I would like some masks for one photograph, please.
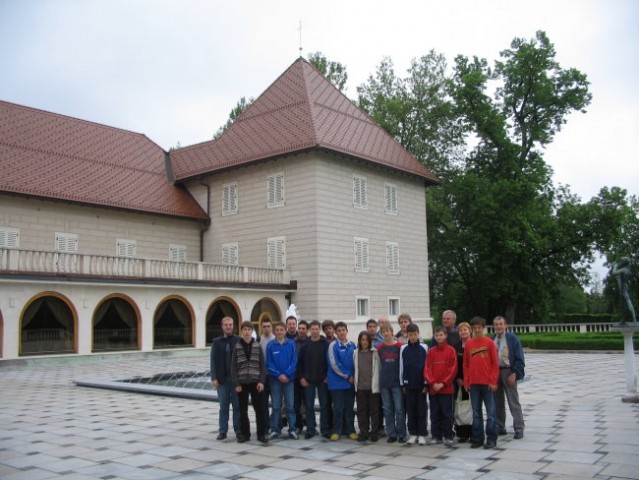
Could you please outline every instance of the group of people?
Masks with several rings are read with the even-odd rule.
[[[348,327],[344,322],[299,320],[294,310],[288,312],[285,323],[272,324],[268,319],[263,320],[261,334],[258,338],[251,322],[245,321],[240,326],[240,336],[233,335],[234,321],[229,316],[222,319],[222,335],[213,341],[211,349],[211,379],[219,400],[219,423],[218,440],[227,439],[230,406],[233,413],[232,423],[237,442],[242,443],[251,438],[248,410],[249,395],[255,413],[257,440],[263,443],[280,438],[287,427],[284,438],[297,439],[302,433],[307,440],[317,435],[336,442],[343,436],[359,442],[376,442],[384,434],[388,443],[441,444],[450,447],[470,440],[471,448],[495,448],[498,436],[507,434],[505,406],[507,402],[513,419],[514,439],[523,438],[524,422],[516,381],[523,379],[525,366],[523,349],[517,336],[507,331],[506,318],[499,316],[493,320],[494,337],[485,336],[486,321],[479,316],[457,325],[455,312],[448,310],[442,314],[442,325],[434,328],[434,336],[428,344],[422,341],[418,327],[407,313],[398,316],[399,331],[395,334],[387,316],[367,321],[366,329],[358,334],[356,343],[348,339]],[[472,425],[455,423],[455,402],[469,399],[472,406]],[[319,426],[316,417],[316,398],[319,405]],[[428,439],[428,416],[429,412],[431,435]],[[359,434],[355,429],[355,410]]]

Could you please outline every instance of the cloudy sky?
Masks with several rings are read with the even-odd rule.
[[[451,64],[456,54],[485,57],[492,62],[514,37],[532,38],[537,30],[544,30],[556,47],[558,60],[563,67],[575,67],[588,75],[594,99],[586,114],[573,114],[545,155],[555,172],[555,183],[569,184],[572,191],[588,201],[603,186],[619,186],[639,195],[639,33],[639,0],[417,0],[411,1],[307,0],[0,0],[0,99],[142,133],[165,149],[180,144],[184,146],[210,139],[240,97],[258,96],[300,55],[300,20],[302,54],[318,51],[346,65],[349,76],[346,94],[355,100],[357,86],[364,82],[385,55],[393,58],[398,74],[403,75],[411,60],[433,50],[444,54]]]

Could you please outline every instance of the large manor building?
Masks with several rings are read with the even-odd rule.
[[[385,314],[394,320],[399,313],[409,312],[426,337],[431,331],[429,296],[425,188],[437,183],[436,177],[301,57],[293,63],[221,136],[213,140],[167,152],[144,135],[10,103],[0,101],[0,355],[4,360],[33,355],[84,355],[114,351],[205,348],[218,333],[221,317],[229,315],[239,322],[250,319],[257,327],[264,318],[281,322],[288,306],[294,302],[302,319],[347,321],[352,338],[363,328],[367,319]]]

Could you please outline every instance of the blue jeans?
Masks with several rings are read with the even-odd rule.
[[[381,393],[386,427],[386,431],[389,437],[403,438],[406,437],[406,430],[403,393],[401,387],[381,387]]]
[[[226,382],[219,384],[217,388],[217,394],[219,405],[219,433],[228,433],[229,408],[232,404],[233,416],[233,429],[236,434],[241,432],[240,421],[240,413],[238,397],[230,381],[226,381]]]
[[[470,390],[470,396],[473,413],[473,420],[471,441],[484,443],[484,426],[482,404],[486,406],[486,418],[485,437],[488,442],[496,443],[497,439],[496,407],[495,400],[495,396],[494,392],[490,391],[488,385],[471,385]]]
[[[328,422],[328,388],[326,383],[322,381],[317,382],[309,382],[309,386],[304,389],[306,413],[306,422],[307,432],[315,432],[317,427],[315,415],[315,404],[316,390],[319,402],[320,410],[320,434],[330,434],[330,430]]]
[[[289,433],[296,431],[296,419],[294,407],[294,382],[282,383],[275,377],[270,376],[270,380],[272,409],[270,420],[271,433],[280,433],[280,417],[283,397],[286,404],[288,427]]]
[[[344,435],[348,435],[355,433],[354,422],[355,413],[354,412],[354,408],[355,392],[353,387],[347,389],[331,390],[331,393],[333,405],[333,434]]]

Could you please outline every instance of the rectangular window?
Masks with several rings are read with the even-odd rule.
[[[353,206],[360,208],[367,208],[367,181],[365,177],[355,175],[353,178]]]
[[[169,261],[176,262],[186,262],[186,246],[184,245],[171,244],[169,247]]]
[[[20,238],[19,229],[4,227],[0,227],[0,249],[18,249],[20,246]]]
[[[393,298],[389,297],[388,300],[388,313],[389,317],[395,317],[399,315],[400,309],[400,303],[399,298]]]
[[[223,184],[223,204],[222,215],[228,215],[237,213],[238,209],[237,188],[237,183],[233,182],[234,183]]]
[[[282,269],[286,267],[285,238],[286,237],[272,237],[267,240],[267,268],[275,268]]]
[[[387,273],[392,274],[399,274],[399,244],[395,242],[386,242],[386,267]]]
[[[384,187],[385,203],[385,213],[395,215],[397,214],[397,189],[395,185],[386,183]]]
[[[238,253],[239,251],[239,247],[237,242],[233,243],[222,244],[222,262],[224,265],[235,266],[239,265],[239,257]]]
[[[116,239],[116,254],[118,257],[129,258],[136,258],[136,240],[120,239]]]
[[[55,251],[62,253],[77,253],[78,249],[78,235],[76,234],[65,233],[55,232]]]
[[[267,206],[268,208],[281,206],[284,205],[285,198],[284,195],[284,173],[277,173],[267,177]]]
[[[363,238],[355,237],[354,242],[355,271],[360,272],[369,272],[369,244],[367,238]]]
[[[356,297],[356,314],[358,318],[364,318],[368,319],[370,315],[369,314],[369,297]]]

